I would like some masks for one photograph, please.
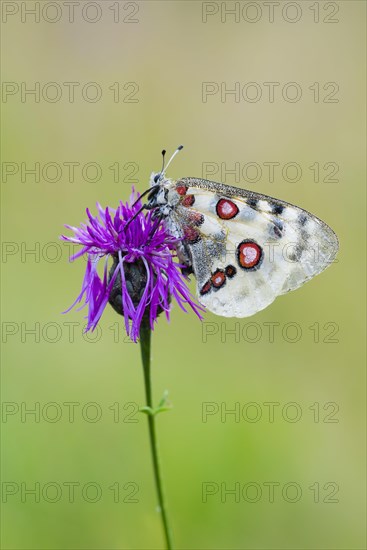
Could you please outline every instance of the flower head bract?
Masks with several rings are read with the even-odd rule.
[[[77,304],[88,307],[87,330],[93,330],[97,325],[108,302],[124,317],[126,332],[135,343],[138,339],[143,318],[148,318],[152,330],[159,313],[164,312],[169,320],[172,297],[185,312],[188,305],[201,319],[200,311],[204,310],[196,303],[187,286],[181,271],[182,265],[175,259],[175,249],[179,240],[169,234],[151,210],[146,213],[140,212],[142,204],[133,190],[129,203],[120,202],[117,209],[103,208],[97,203],[98,215],[94,217],[87,208],[88,221],[77,227],[65,226],[75,233],[72,237],[62,235],[60,239],[82,246],[80,250],[69,259],[72,261],[87,254],[87,264],[81,291],[75,302],[67,311]]]

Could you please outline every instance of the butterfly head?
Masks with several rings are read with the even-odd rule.
[[[150,188],[155,187],[159,187],[157,186],[163,187],[171,181],[165,177],[165,173],[168,167],[176,155],[183,149],[183,145],[180,145],[175,151],[165,167],[165,160],[166,150],[162,150],[162,167],[160,172],[152,172],[150,179]]]
[[[148,196],[148,201],[147,208],[150,209],[160,207],[167,205],[168,201],[168,197],[169,189],[172,185],[172,181],[168,178],[166,178],[166,171],[173,159],[184,146],[180,145],[173,154],[165,167],[165,156],[166,152],[164,149],[162,152],[163,161],[162,164],[162,168],[160,172],[152,172],[149,183],[150,188]]]

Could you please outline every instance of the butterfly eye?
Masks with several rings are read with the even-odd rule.
[[[159,179],[160,179],[161,173],[157,173],[154,177],[154,183],[158,183]]]

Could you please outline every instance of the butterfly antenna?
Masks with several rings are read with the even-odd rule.
[[[164,170],[166,170],[176,155],[183,149],[183,145],[179,145],[173,154],[168,162],[166,166],[164,165],[165,161],[166,150],[162,150],[162,169],[160,174],[163,174]],[[147,204],[144,204],[127,222],[120,232],[125,231],[131,223],[147,206]],[[161,186],[158,184],[149,188],[142,193],[132,205],[133,208],[143,197],[149,193],[154,189],[155,189]],[[159,226],[160,220],[153,232],[153,234],[158,226]]]
[[[183,149],[183,145],[179,145],[178,147],[171,157],[167,164],[165,168],[165,172],[168,168],[168,167],[177,154]],[[162,171],[163,173],[163,170]]]
[[[162,150],[162,166],[161,173],[165,172],[164,171],[164,166],[165,160],[166,150]]]
[[[144,191],[131,206],[130,208],[134,207],[141,199],[143,197],[152,191],[152,189],[159,187],[158,183],[157,185],[151,187]]]
[[[144,191],[132,205],[131,207],[134,207],[140,200],[143,197],[147,194],[153,189],[159,187],[159,184],[156,185],[151,187]],[[164,164],[165,160],[166,150],[162,150],[162,168],[160,174],[162,174],[164,170]]]

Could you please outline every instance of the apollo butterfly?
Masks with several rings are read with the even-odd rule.
[[[268,306],[277,296],[296,289],[330,265],[335,258],[338,248],[338,240],[334,232],[327,224],[308,212],[284,201],[250,191],[194,177],[184,177],[177,181],[166,178],[165,171],[182,146],[175,151],[166,167],[151,176],[148,200],[144,207],[155,210],[155,216],[159,217],[172,235],[180,239],[177,254],[187,273],[192,273],[196,276],[198,300],[209,310],[218,315],[230,317],[244,317],[252,315]]]

